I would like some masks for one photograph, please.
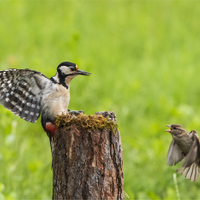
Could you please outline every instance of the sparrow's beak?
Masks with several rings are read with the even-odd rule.
[[[170,129],[164,131],[171,133],[171,129],[171,125],[167,125],[165,126],[170,128]]]
[[[91,74],[91,73],[84,71],[78,69],[78,66],[76,66],[76,70],[75,74],[77,75],[81,75],[90,76]]]

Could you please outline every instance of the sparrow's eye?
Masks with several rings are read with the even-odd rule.
[[[173,127],[173,129],[176,129],[176,127]]]

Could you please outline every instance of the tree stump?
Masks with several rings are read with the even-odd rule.
[[[112,112],[99,112],[94,115],[89,116],[71,111],[73,112],[66,115],[60,116],[56,119],[56,125],[59,126],[54,135],[53,142],[52,162],[53,174],[53,195],[52,199],[124,199],[123,186],[123,171],[122,148],[120,134],[116,125],[116,115]]]

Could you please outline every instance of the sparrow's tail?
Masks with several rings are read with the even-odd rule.
[[[199,170],[197,165],[194,161],[194,163],[188,167],[182,167],[177,170],[177,172],[182,172],[181,175],[185,176],[186,179],[190,179],[192,181],[197,182],[199,177]]]

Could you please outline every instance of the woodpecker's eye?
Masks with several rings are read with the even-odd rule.
[[[69,66],[69,67],[71,71],[75,71],[77,69],[73,66]]]

